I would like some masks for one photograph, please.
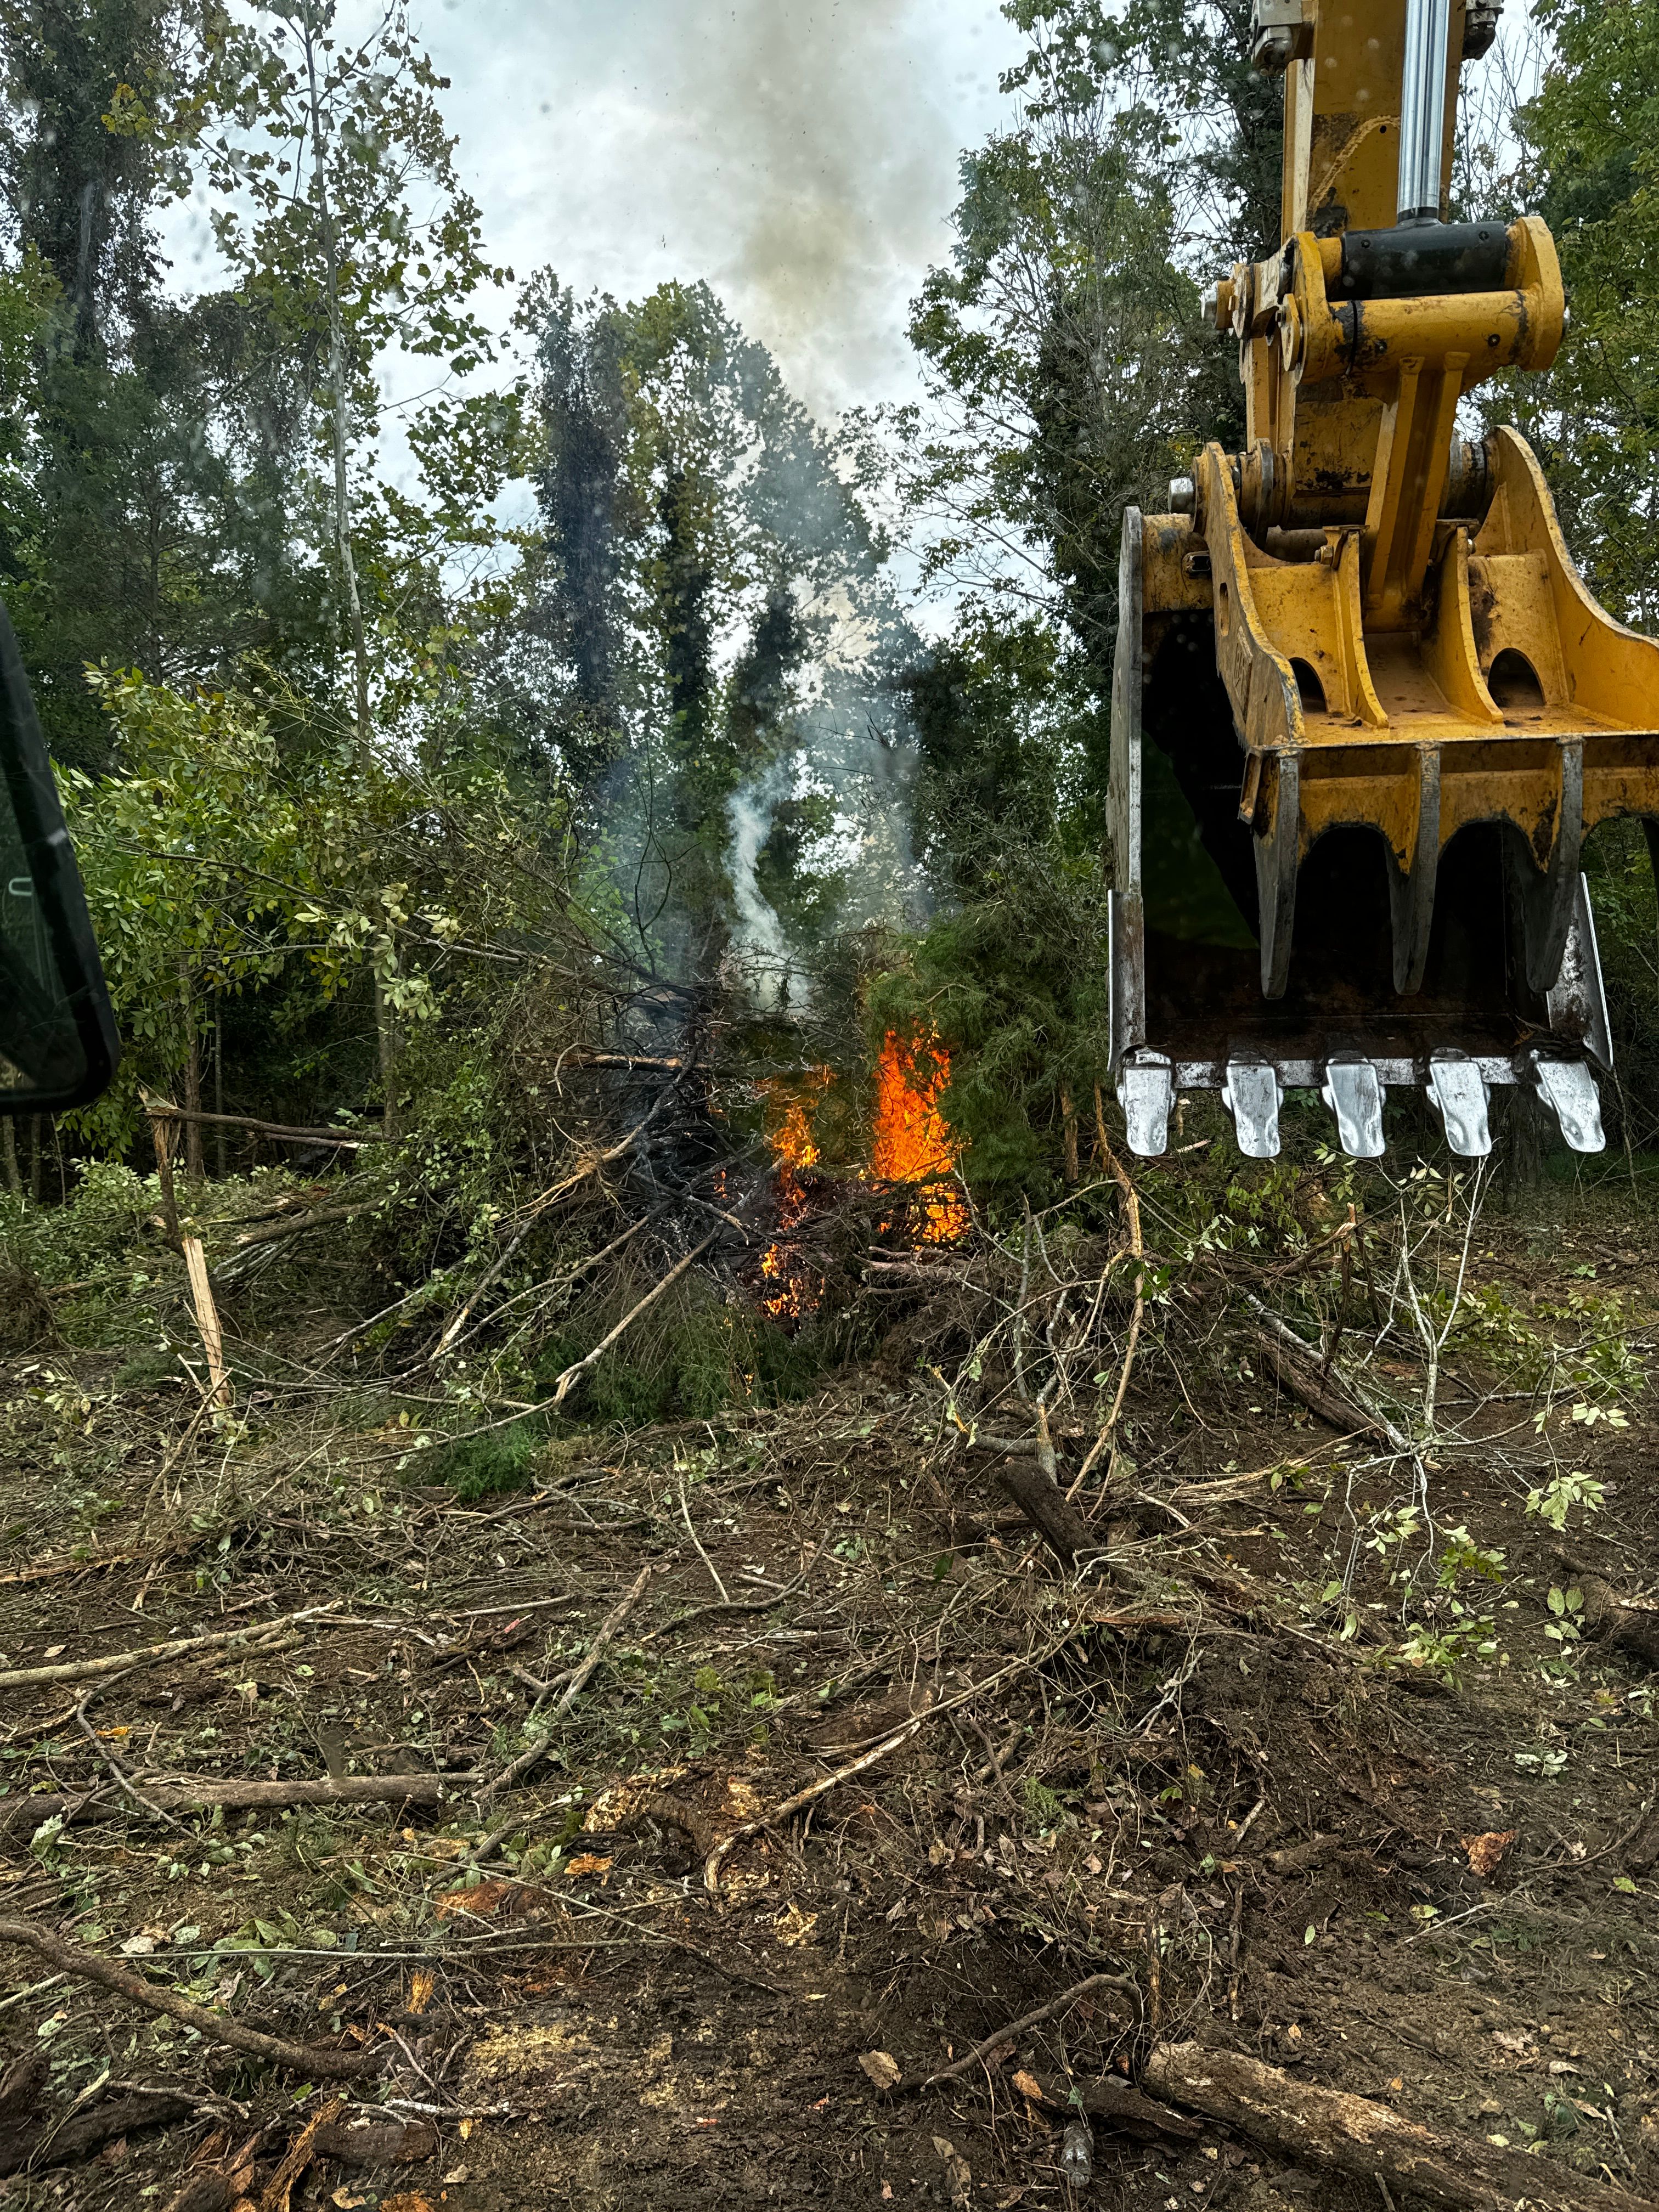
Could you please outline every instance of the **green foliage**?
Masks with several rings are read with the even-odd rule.
[[[1605,1499],[1605,1485],[1579,1470],[1558,1474],[1529,1492],[1525,1507],[1528,1516],[1538,1517],[1558,1532],[1565,1532],[1571,1512],[1579,1507],[1587,1516],[1599,1510]]]
[[[1659,617],[1659,577],[1651,525],[1654,484],[1659,477],[1659,7],[1651,0],[1541,0],[1538,15],[1553,45],[1540,91],[1516,118],[1528,157],[1519,183],[1522,198],[1547,217],[1558,240],[1572,317],[1559,360],[1547,377],[1507,380],[1498,404],[1538,446],[1570,542],[1599,595],[1616,614],[1650,627]]]
[[[980,856],[974,899],[940,918],[910,946],[905,963],[877,979],[868,993],[867,1012],[872,1045],[888,1030],[936,1032],[951,1054],[950,1081],[940,1103],[952,1128],[967,1144],[964,1170],[976,1185],[1041,1194],[1052,1185],[1058,1165],[1066,1104],[1091,1118],[1094,1085],[1104,1079],[1108,1046],[1105,890],[1097,864],[1010,838]]]
[[[841,921],[855,876],[863,919],[908,886],[903,822],[894,806],[895,754],[905,736],[898,681],[921,653],[883,570],[886,550],[847,479],[846,457],[787,393],[769,356],[736,327],[705,285],[665,284],[639,302],[576,299],[549,276],[533,284],[520,317],[536,349],[532,410],[541,447],[533,470],[546,535],[525,567],[526,619],[496,671],[503,710],[528,744],[556,754],[578,793],[581,822],[619,895],[615,926],[650,959],[708,967],[731,947],[770,976],[762,997],[775,1001],[790,965],[805,963]]]
[[[366,971],[402,1025],[422,1023],[438,1012],[446,986],[464,999],[469,967],[499,934],[523,944],[539,929],[538,951],[552,958],[579,929],[558,884],[520,866],[525,852],[558,836],[558,813],[543,792],[538,820],[504,770],[453,749],[434,773],[417,765],[369,772],[337,750],[283,754],[267,714],[246,696],[180,693],[130,672],[94,681],[119,731],[131,772],[95,783],[76,770],[64,777],[66,809],[128,1055],[118,1085],[82,1121],[107,1142],[131,1132],[138,1084],[169,1085],[211,1013],[214,997],[256,989],[300,969],[325,1003]]]
[[[459,1437],[417,1462],[422,1478],[446,1482],[453,1488],[459,1502],[465,1503],[532,1486],[536,1456],[545,1436],[545,1424],[532,1415],[501,1427]]]

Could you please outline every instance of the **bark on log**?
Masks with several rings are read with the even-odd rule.
[[[319,2127],[313,2142],[317,2155],[333,2158],[349,2165],[368,2166],[418,2162],[434,2156],[439,2148],[438,2130],[428,2120],[400,2120],[373,2109],[339,2116]]]
[[[1200,2134],[1200,2124],[1146,2096],[1130,2082],[1109,2073],[1096,2081],[1079,2084],[1045,2075],[1030,2076],[1042,2091],[1043,2105],[1062,2113],[1074,2109],[1074,2090],[1085,2113],[1109,2127],[1139,2136],[1190,2140]]]
[[[449,1789],[463,1790],[476,1778],[469,1772],[447,1776],[414,1773],[283,1782],[214,1781],[143,1784],[147,1804],[166,1812],[352,1805],[381,1802],[438,1805],[446,1802]],[[130,1801],[93,1802],[104,1785],[96,1791],[25,1796],[0,1802],[0,1829],[24,1820],[33,1824],[60,1814],[67,1825],[81,1818],[106,1818],[118,1810],[130,1818],[146,1808]]]
[[[1321,1382],[1316,1367],[1304,1364],[1264,1330],[1256,1331],[1256,1340],[1280,1385],[1343,1435],[1365,1435],[1386,1443],[1391,1441],[1383,1428],[1370,1416],[1326,1382]]]
[[[1143,2070],[1143,2084],[1158,2096],[1205,2113],[1299,2160],[1474,2212],[1513,2212],[1520,2203],[1559,2208],[1559,2212],[1640,2212],[1651,2203],[1583,2176],[1564,2165],[1429,2130],[1368,2099],[1304,2082],[1245,2055],[1184,2043],[1154,2047]]]
[[[216,1631],[97,1658],[72,1661],[0,1672],[0,1690],[33,1687],[123,1673],[136,1668],[191,1656],[210,1650],[239,1646],[285,1628],[305,1623],[331,1609],[325,1606],[228,1631]]]
[[[1104,1550],[1101,1539],[1036,1459],[1008,1457],[997,1470],[997,1482],[1056,1554],[1069,1567],[1079,1554]]]
[[[166,2090],[109,2097],[58,2124],[58,2111],[37,2106],[27,2118],[0,2125],[0,2178],[27,2167],[37,2169],[80,2163],[112,2141],[145,2128],[161,2126],[197,2111],[198,2100],[191,2094]]]
[[[1659,1609],[1625,1602],[1609,1583],[1595,1574],[1575,1574],[1584,1599],[1586,1628],[1592,1638],[1622,1652],[1651,1669],[1659,1670]]]

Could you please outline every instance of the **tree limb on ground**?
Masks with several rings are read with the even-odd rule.
[[[198,2094],[173,2088],[128,2088],[126,2085],[107,2085],[106,2093],[84,2110],[55,2108],[45,2094],[49,2069],[45,2052],[31,2052],[0,2076],[0,2178],[22,2171],[80,2163],[107,2143],[139,2129],[166,2124],[200,2109]]]
[[[1111,2128],[1141,2136],[1153,2136],[1190,2141],[1200,2132],[1200,2123],[1146,2096],[1127,2081],[1109,2073],[1093,2081],[1079,2083],[1023,2072],[1014,2078],[1014,2086],[1028,2097],[1036,2088],[1042,2106],[1065,2115],[1077,2109]]]
[[[81,1819],[106,1818],[117,1810],[152,1809],[161,1813],[367,1804],[382,1802],[434,1806],[445,1803],[452,1792],[466,1788],[475,1778],[468,1772],[449,1776],[413,1773],[270,1782],[247,1780],[144,1783],[143,1807],[118,1808],[102,1799],[102,1788],[71,1793],[21,1796],[0,1802],[0,1826],[14,1825],[25,1817],[33,1823],[59,1815],[67,1826]]]
[[[148,1103],[147,1109],[153,1118],[164,1117],[187,1123],[239,1127],[272,1139],[308,1145],[337,1145],[354,1148],[365,1144],[403,1141],[380,1132],[280,1125],[246,1115],[183,1109],[167,1101],[156,1098]]]
[[[314,1607],[234,1630],[204,1633],[122,1654],[0,1672],[0,1690],[79,1680],[190,1655],[213,1648],[235,1646],[317,1617],[331,1607]]]
[[[1137,1194],[1133,1180],[1108,1141],[1100,1085],[1093,1087],[1098,1154],[1119,1188],[1123,1200],[1131,1255],[1136,1263],[1135,1301],[1127,1346],[1113,1403],[1094,1443],[1066,1495],[1071,1499],[1109,1447],[1127,1396],[1144,1321],[1146,1279],[1144,1240]]]
[[[549,1399],[544,1401],[544,1411],[557,1412],[571,1389],[641,1316],[693,1266],[716,1240],[719,1231],[712,1233],[683,1259],[626,1314],[589,1353],[562,1372]]]
[[[500,1775],[478,1792],[477,1802],[483,1805],[524,1778],[544,1756],[550,1745],[553,1726],[565,1716],[592,1676],[605,1650],[648,1582],[652,1570],[648,1564],[598,1628],[583,1662],[575,1668],[546,1727]],[[493,1838],[488,1838],[473,1856],[473,1864],[481,1861]]]
[[[346,1220],[365,1211],[373,1201],[362,1200],[333,1205],[320,1205],[262,1227],[247,1231],[236,1237],[234,1249],[237,1254],[257,1246],[278,1242],[324,1224]]]
[[[1517,2203],[1547,2204],[1564,2212],[1636,2212],[1648,2202],[1589,2179],[1561,2164],[1428,2129],[1370,2100],[1305,2082],[1249,2056],[1188,2043],[1157,2045],[1146,2062],[1142,2082],[1157,2095],[1208,2115],[1300,2160],[1450,2206],[1480,2212],[1513,2212]]]
[[[246,2027],[223,2014],[181,1997],[173,1991],[148,1983],[103,1957],[69,1943],[22,1919],[0,1916],[0,1942],[27,1948],[60,1971],[82,1981],[94,1984],[191,2027],[210,2039],[302,2075],[343,2078],[356,2075],[378,2063],[383,2053],[374,2051],[345,2052],[300,2044]]]
[[[743,1823],[722,1838],[708,1856],[704,1869],[704,1885],[710,1893],[718,1893],[720,1868],[736,1844],[793,1814],[844,1782],[869,1769],[917,1733],[932,1712],[921,1713],[865,1754],[812,1783],[761,1815]]]
[[[1401,1455],[1414,1455],[1414,1446],[1389,1419],[1366,1406],[1355,1382],[1334,1362],[1325,1366],[1318,1347],[1303,1339],[1250,1291],[1237,1292],[1258,1322],[1257,1339],[1285,1386],[1324,1419],[1346,1434],[1369,1434]]]

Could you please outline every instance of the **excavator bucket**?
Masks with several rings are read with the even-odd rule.
[[[1125,516],[1112,727],[1112,1054],[1132,1149],[1162,1153],[1177,1092],[1219,1089],[1247,1156],[1273,1156],[1285,1091],[1317,1090],[1348,1154],[1380,1156],[1387,1090],[1421,1087],[1461,1156],[1487,1152],[1493,1086],[1531,1087],[1577,1152],[1603,1148],[1598,1079],[1613,1057],[1581,846],[1590,829],[1622,814],[1659,824],[1659,646],[1607,617],[1572,565],[1537,460],[1513,429],[1467,441],[1457,434],[1459,402],[1498,368],[1548,367],[1566,322],[1559,268],[1547,226],[1443,221],[1460,66],[1490,46],[1498,9],[1462,0],[1255,0],[1255,60],[1285,78],[1285,222],[1279,252],[1218,284],[1212,312],[1238,338],[1248,422],[1243,453],[1206,447],[1164,514]]]

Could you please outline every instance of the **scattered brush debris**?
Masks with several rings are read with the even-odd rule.
[[[1487,1212],[1474,1182],[1283,1165],[1228,1182],[1200,1157],[1128,1177],[1101,1127],[1064,1204],[989,1224],[963,1197],[948,1239],[869,1186],[812,1196],[839,1242],[841,1329],[865,1355],[783,1393],[750,1385],[633,1420],[559,1384],[654,1287],[643,1270],[574,1329],[568,1307],[520,1343],[510,1230],[377,1345],[337,1302],[368,1231],[341,1215],[280,1272],[222,1299],[226,1384],[215,1387],[185,1273],[140,1205],[106,1240],[100,1288],[61,1297],[41,1269],[56,1337],[7,1366],[0,1724],[0,2165],[19,2203],[455,2207],[1113,2201],[1129,2206],[1543,2203],[1602,2212],[1659,2195],[1654,1971],[1659,1854],[1645,1371],[1659,1305],[1659,1238],[1590,1200],[1545,1235]],[[179,1194],[182,1230],[216,1254],[313,1192],[271,1179]],[[693,1340],[725,1291],[705,1258],[657,1298]]]

